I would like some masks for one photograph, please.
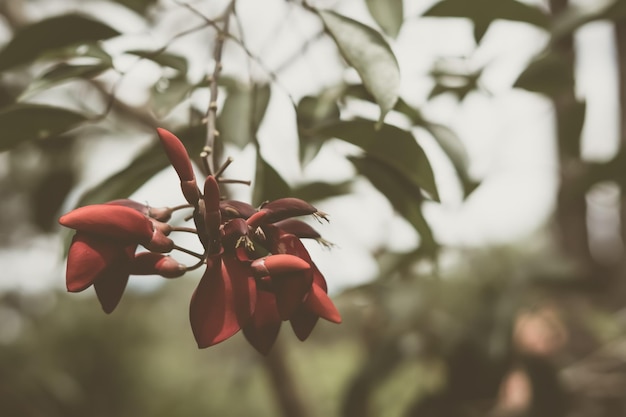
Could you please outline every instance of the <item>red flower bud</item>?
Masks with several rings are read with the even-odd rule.
[[[186,272],[187,268],[172,257],[157,253],[151,252],[141,252],[143,253],[136,254],[130,265],[130,273],[134,275],[152,275],[150,274],[160,275],[166,278],[176,278],[181,276]]]
[[[59,223],[64,226],[80,231],[130,242],[142,243],[151,241],[153,230],[153,226],[149,219],[137,211],[129,207],[103,204],[80,207],[64,215],[59,219]]]
[[[190,181],[195,180],[195,177],[191,161],[185,147],[180,140],[174,134],[163,128],[156,128],[169,161],[176,171],[181,181]]]
[[[207,176],[204,186],[204,197],[203,195],[205,206],[205,226],[210,236],[217,236],[221,222],[220,207],[220,193],[219,186],[216,180],[213,176]]]
[[[274,223],[274,225],[280,229],[285,233],[293,234],[299,238],[321,239],[321,235],[311,226],[307,223],[297,219],[290,218]]]
[[[172,251],[175,245],[173,241],[167,237],[160,231],[158,229],[154,229],[151,239],[148,243],[141,243],[145,248],[151,251],[162,253],[166,253]]]
[[[172,230],[172,226],[171,226],[167,223],[160,222],[155,219],[149,218],[149,219],[152,223],[155,229],[157,230],[166,236],[170,234]]]
[[[263,205],[259,211],[248,219],[248,222],[251,227],[256,227],[262,224],[274,223],[288,218],[306,215],[314,215],[326,219],[326,214],[317,210],[314,206],[300,199],[291,197],[274,200]]]
[[[158,221],[163,222],[167,222],[171,217],[172,212],[171,208],[166,207],[158,208],[154,208],[144,204],[128,199],[119,199],[104,203],[104,204],[125,206],[134,209],[147,216]]]
[[[181,182],[181,189],[186,200],[195,207],[200,197],[200,192],[198,188],[190,158],[183,144],[173,133],[161,128],[157,128],[157,132],[160,138],[168,158],[171,164],[174,168]]]
[[[277,254],[275,255],[271,255],[254,260],[250,265],[254,272],[258,277],[304,271],[311,268],[307,262],[296,256],[285,254]]]
[[[236,218],[240,218],[247,219],[258,211],[251,205],[240,201],[234,200],[224,200],[220,202],[220,210],[222,217],[228,219]]]

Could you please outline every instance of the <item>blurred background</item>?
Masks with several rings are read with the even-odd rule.
[[[218,161],[233,156],[227,177],[252,181],[252,186],[228,185],[228,196],[255,204],[289,195],[306,199],[331,216],[329,224],[312,223],[334,247],[305,243],[328,281],[330,293],[344,319],[341,325],[321,321],[305,344],[297,340],[286,323],[270,356],[261,356],[239,335],[206,350],[197,350],[188,322],[188,303],[200,273],[169,281],[153,277],[133,277],[119,307],[110,316],[103,313],[91,289],[79,294],[65,293],[64,256],[71,233],[58,227],[57,216],[78,206],[127,197],[158,207],[182,203],[177,177],[161,152],[154,130],[160,125],[178,134],[195,157],[203,146],[216,39],[230,1],[177,0],[0,0],[0,373],[0,417],[109,416],[461,417],[484,416],[626,416],[626,197],[626,0],[236,0],[223,52],[218,101]],[[382,111],[388,111],[380,130],[373,128]]]

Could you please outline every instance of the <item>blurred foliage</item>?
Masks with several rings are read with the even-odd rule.
[[[290,195],[313,201],[350,194],[356,178],[368,181],[417,232],[420,245],[400,254],[377,248],[380,275],[375,282],[346,290],[336,298],[345,323],[340,326],[320,325],[306,345],[281,335],[278,362],[286,366],[289,384],[310,416],[383,417],[617,416],[626,414],[624,355],[626,276],[623,247],[611,263],[597,257],[590,250],[588,211],[590,189],[609,184],[619,190],[619,221],[610,225],[626,243],[625,155],[626,95],[626,0],[608,0],[581,7],[566,0],[549,0],[540,6],[515,0],[440,0],[417,16],[406,16],[409,2],[362,0],[372,25],[335,10],[319,9],[311,2],[285,1],[293,12],[316,18],[322,31],[309,42],[331,42],[348,75],[338,82],[293,98],[268,66],[245,41],[246,22],[226,36],[227,43],[247,56],[249,69],[232,68],[219,81],[218,128],[221,133],[214,159],[218,167],[230,149],[254,152],[253,204]],[[200,26],[188,25],[161,44],[137,47],[123,43],[135,35],[103,17],[79,13],[80,5],[44,16],[20,2],[0,2],[3,30],[10,34],[0,48],[0,150],[2,159],[0,235],[5,248],[41,234],[56,233],[55,219],[66,202],[84,205],[130,196],[167,166],[167,160],[153,139],[81,195],[73,196],[82,171],[83,148],[112,136],[131,142],[160,125],[175,131],[194,157],[202,150],[207,132],[204,118],[211,81],[210,65],[170,46],[204,30],[213,43],[218,16],[203,15]],[[274,416],[285,411],[275,397],[285,389],[272,377],[276,361],[258,357],[239,336],[204,353],[190,343],[186,307],[193,285],[168,282],[154,292],[129,291],[114,315],[104,316],[91,296],[69,296],[52,291],[36,295],[7,291],[0,296],[0,416]],[[451,95],[464,104],[473,94],[484,94],[491,64],[472,67],[472,57],[441,57],[428,72],[433,85],[422,104],[400,87],[401,75],[394,45],[408,19],[453,19],[470,21],[477,50],[494,22],[505,20],[532,26],[549,37],[544,50],[525,66],[512,87],[543,95],[553,105],[560,180],[554,214],[546,228],[515,246],[466,250],[439,245],[422,210],[443,195],[431,151],[423,147],[422,136],[429,137],[456,174],[464,198],[481,185],[469,172],[469,158],[461,138],[451,127],[430,119],[427,104]],[[614,28],[619,79],[620,149],[607,161],[588,161],[582,154],[582,132],[589,109],[576,92],[576,34],[586,23],[607,22]],[[354,166],[354,178],[333,182],[284,179],[263,152],[268,143],[257,139],[276,97],[289,98],[294,111],[282,116],[293,124],[302,168],[314,162],[329,143],[349,144],[354,152],[341,155]],[[185,23],[202,13],[199,4],[150,0],[111,0],[109,5],[128,12],[154,30],[160,18],[172,12],[185,13]],[[118,64],[130,58],[137,64],[151,63],[159,75],[146,81],[145,100],[126,101],[117,93],[129,71]],[[252,66],[266,73],[255,80]],[[376,116],[359,109],[376,106]]]

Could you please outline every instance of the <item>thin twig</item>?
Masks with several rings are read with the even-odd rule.
[[[196,229],[192,228],[185,227],[181,227],[175,226],[177,227],[172,227],[172,229],[171,230],[175,232],[184,232],[188,233],[197,234],[198,233]]]
[[[229,32],[230,15],[234,12],[236,0],[231,0],[223,14],[224,22],[222,31],[217,34],[214,50],[214,70],[209,82],[210,98],[206,114],[207,128],[207,135],[203,154],[205,154],[204,158],[209,169],[208,175],[214,171],[212,153],[214,146],[215,139],[218,135],[216,124],[217,114],[218,84],[219,77],[222,69],[222,58],[223,48],[226,38],[225,34]]]
[[[181,247],[177,245],[174,245],[173,248],[174,249],[195,257],[199,259],[204,260],[205,259],[205,255],[197,253],[188,249]]]
[[[294,107],[296,107],[296,103],[288,89],[282,84],[278,77],[276,72],[269,68],[260,57],[252,52],[246,45],[244,40],[236,37],[236,36],[221,29],[217,23],[218,19],[213,20],[208,18],[197,9],[191,5],[178,0],[174,0],[175,3],[190,10],[193,14],[204,20],[206,24],[212,27],[220,34],[229,40],[233,41],[252,61],[254,61],[276,86],[283,91],[292,103]],[[237,19],[237,24],[243,37],[242,25],[238,18],[235,9],[233,8],[232,13]]]

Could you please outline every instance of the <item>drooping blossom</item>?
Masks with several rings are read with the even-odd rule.
[[[327,244],[315,229],[295,217],[311,215],[323,219],[328,217],[304,200],[288,197],[268,202],[257,208],[241,201],[221,199],[219,179],[209,174],[201,189],[196,180],[192,163],[182,142],[173,133],[159,128],[157,132],[169,160],[179,178],[182,193],[188,204],[178,208],[190,208],[197,236],[204,249],[196,265],[186,267],[165,253],[180,249],[169,236],[176,228],[168,225],[173,209],[154,209],[131,200],[115,200],[107,203],[78,208],[60,218],[61,225],[77,230],[69,251],[66,281],[69,292],[82,291],[93,285],[104,310],[110,313],[118,304],[130,275],[155,274],[172,279],[200,266],[206,268],[192,296],[189,310],[191,327],[198,346],[204,348],[224,341],[241,330],[250,344],[262,353],[267,354],[277,337],[283,321],[289,321],[297,337],[303,341],[309,336],[320,317],[335,323],[341,322],[341,316],[328,296],[326,282],[300,239],[314,239],[323,244]],[[136,253],[138,246],[143,246],[147,251]]]

